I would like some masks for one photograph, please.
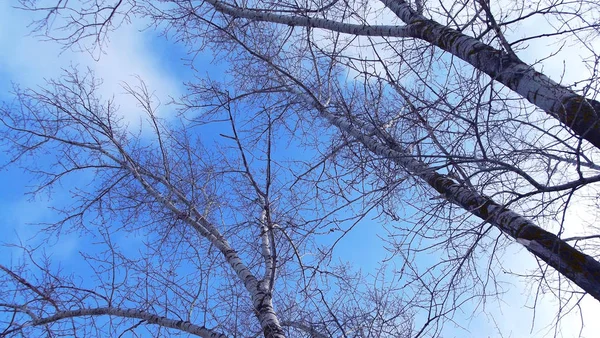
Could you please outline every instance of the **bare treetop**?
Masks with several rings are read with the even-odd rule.
[[[32,30],[69,48],[80,48],[100,57],[105,42],[125,24],[137,20],[189,49],[189,68],[196,76],[183,97],[174,99],[177,118],[158,119],[151,90],[143,84],[123,86],[147,116],[145,127],[151,134],[135,134],[120,121],[115,102],[97,99],[94,75],[73,70],[38,90],[16,90],[15,102],[2,107],[3,128],[15,162],[22,163],[37,180],[35,191],[48,191],[75,174],[93,172],[90,184],[72,191],[75,203],[62,209],[62,218],[45,229],[51,232],[66,228],[100,233],[107,254],[98,259],[84,253],[103,292],[91,291],[32,259],[12,267],[3,267],[3,278],[12,301],[1,306],[16,319],[4,317],[5,333],[69,331],[74,334],[92,323],[96,333],[135,331],[139,323],[159,325],[154,334],[174,329],[201,336],[395,337],[444,335],[444,325],[455,322],[464,306],[503,299],[503,272],[512,272],[530,283],[535,298],[550,293],[559,303],[554,334],[558,336],[562,315],[578,310],[582,298],[600,300],[600,239],[597,228],[600,136],[598,89],[598,5],[592,2],[436,1],[161,1],[139,0],[54,2],[21,1],[22,7],[37,17]],[[376,276],[364,276],[345,263],[335,264],[336,247],[355,227],[367,223],[387,229],[382,243],[389,252],[387,263]],[[118,233],[145,235],[144,255],[133,259],[113,242]],[[518,247],[539,265],[532,271],[520,271],[504,253]],[[59,281],[77,292],[49,291],[30,281],[41,276]],[[227,74],[212,76],[195,56],[210,53]],[[124,275],[144,280],[144,292],[133,283],[113,281]],[[106,326],[92,317],[101,315],[123,320]],[[562,72],[549,66],[567,55]],[[571,216],[584,208],[587,213],[583,222]],[[27,161],[46,154],[53,161]]]

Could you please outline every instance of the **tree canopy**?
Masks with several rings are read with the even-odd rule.
[[[482,313],[496,312],[507,288],[503,274],[509,273],[529,282],[536,307],[538,298],[551,298],[558,303],[552,334],[560,336],[563,316],[580,311],[582,300],[600,301],[600,234],[597,226],[600,134],[598,90],[598,4],[586,1],[399,1],[261,1],[100,0],[88,1],[20,1],[20,7],[34,16],[33,31],[66,49],[79,49],[101,59],[107,42],[131,21],[138,21],[188,50],[190,79],[185,94],[162,107],[140,73],[137,81],[123,84],[123,89],[143,113],[139,127],[124,120],[118,101],[100,96],[101,74],[74,66],[40,88],[16,88],[0,109],[3,145],[10,155],[6,165],[22,167],[34,180],[33,194],[68,190],[69,202],[57,208],[55,218],[40,229],[39,237],[60,239],[65,232],[75,232],[90,246],[79,257],[87,266],[80,274],[63,272],[41,247],[18,243],[24,258],[0,267],[1,336],[41,336],[196,335],[202,337],[441,337],[468,307]],[[389,253],[376,273],[363,273],[335,247],[364,224],[385,229],[380,245]],[[534,258],[538,268],[515,270],[513,251]],[[214,59],[211,66],[196,57],[209,54]],[[219,75],[207,70],[217,65],[225,71]]]

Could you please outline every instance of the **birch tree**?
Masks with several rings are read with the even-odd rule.
[[[451,69],[458,66],[451,60],[445,66],[447,78],[439,79],[433,70],[436,65],[427,62],[422,53],[441,58],[433,45],[463,59],[495,81],[499,81],[562,122],[566,121],[565,115],[553,113],[554,109],[540,104],[548,98],[561,98],[562,94],[546,92],[532,83],[540,79],[544,86],[559,91],[568,90],[572,98],[578,94],[551,81],[520,61],[497,26],[490,41],[499,40],[497,49],[429,20],[424,19],[401,2],[384,2],[407,26],[386,26],[371,24],[368,7],[346,5],[336,13],[333,8],[306,8],[284,9],[261,3],[241,7],[216,1],[210,3],[216,11],[225,14],[223,23],[212,18],[207,25],[241,46],[242,51],[229,60],[239,65],[234,72],[236,78],[256,79],[242,53],[259,60],[270,70],[260,70],[260,74],[278,73],[279,79],[274,81],[291,93],[290,102],[301,100],[320,113],[312,118],[324,118],[351,139],[357,140],[377,156],[392,160],[414,177],[420,177],[448,200],[496,227],[523,245],[538,258],[574,282],[581,270],[578,264],[566,262],[574,257],[590,267],[577,285],[591,294],[598,289],[598,260],[584,253],[584,246],[597,256],[594,232],[568,240],[587,239],[592,244],[575,248],[506,206],[511,204],[544,222],[559,218],[557,231],[562,233],[569,203],[578,190],[596,181],[597,173],[582,168],[594,168],[593,160],[576,160],[596,151],[584,143],[526,106],[511,106],[512,94],[494,89],[492,81],[482,87],[482,79]],[[489,229],[480,225],[463,231],[456,229],[456,218],[445,231],[433,225],[425,230],[403,229],[409,234],[416,232],[418,237],[432,238],[431,233],[455,231],[460,239],[473,230],[473,243],[462,242],[458,251],[449,256],[446,266],[461,261],[450,269],[452,277],[441,294],[454,294],[455,276],[459,275]],[[363,89],[336,83],[339,69],[344,67],[364,82]],[[487,6],[483,5],[475,12],[486,12],[485,25],[479,39],[485,41],[485,29],[493,29],[495,19]],[[582,122],[585,128],[578,131],[575,122],[569,120],[567,126],[584,139],[596,123],[592,121]],[[362,44],[355,36],[375,37],[363,40],[373,56],[361,57],[352,47]],[[400,246],[400,254],[406,257],[406,251],[421,251],[410,242],[409,246]],[[523,228],[529,228],[536,237],[520,238]],[[265,47],[266,36],[277,36],[282,38]],[[417,85],[405,85],[403,77],[420,80]],[[584,24],[575,31],[594,31],[593,27]],[[549,288],[553,285],[544,271],[542,279]],[[443,305],[434,311],[433,318],[445,312]],[[442,210],[424,207],[428,216]],[[391,37],[420,39],[412,44],[404,39],[392,40]],[[455,240],[453,236],[440,241],[444,246]],[[409,70],[396,76],[405,62]],[[284,26],[307,27],[305,36],[301,30]],[[468,21],[474,31],[479,26],[473,21]],[[579,116],[592,116],[577,108]],[[410,157],[425,158],[429,165]],[[579,102],[593,102],[579,96]],[[330,30],[330,35],[314,28]],[[259,80],[258,88],[262,88],[265,80]],[[533,157],[540,160],[539,164],[532,164]],[[584,15],[579,10],[571,16]],[[368,136],[379,137],[378,143]],[[459,79],[449,85],[454,76]],[[541,202],[531,202],[540,196]],[[485,195],[497,196],[498,201]],[[298,71],[299,64],[307,65]],[[393,104],[394,98],[402,104]],[[209,40],[211,35],[200,36]]]
[[[311,139],[317,152],[323,154],[309,172],[319,169],[324,173],[314,187],[323,199],[351,199],[347,191],[369,197],[364,209],[374,209],[390,230],[389,245],[404,265],[397,274],[412,288],[411,303],[426,310],[428,320],[417,334],[436,334],[429,330],[434,322],[451,318],[465,300],[498,295],[494,275],[502,270],[499,251],[511,241],[524,247],[540,261],[540,270],[527,276],[539,282],[538,292],[553,291],[565,308],[573,308],[588,294],[598,300],[598,229],[591,223],[582,234],[563,236],[572,225],[568,217],[575,204],[585,204],[593,220],[598,209],[594,198],[598,179],[597,148],[600,144],[597,93],[597,47],[593,42],[598,33],[596,3],[582,1],[565,3],[460,1],[296,2],[230,2],[211,0],[202,2],[186,1],[123,1],[46,6],[24,3],[25,7],[44,12],[36,26],[67,47],[80,46],[97,53],[113,29],[136,16],[144,17],[167,35],[188,45],[191,55],[209,51],[228,65],[228,79],[219,85],[209,78],[189,85],[190,94],[181,100],[182,114],[201,121],[207,102],[218,107],[220,95],[230,89],[240,94],[231,100],[242,105],[257,101],[286,103],[283,118],[294,132],[287,136]],[[591,75],[566,84],[557,74],[545,74],[538,61],[560,53],[562,49],[585,50],[587,59],[578,60]],[[532,57],[528,45],[539,41],[558,43],[547,55]],[[442,255],[440,261],[429,268],[414,256],[424,252]],[[420,211],[415,214],[401,212],[405,203]],[[484,269],[475,257],[488,257]],[[528,33],[535,24],[545,28],[541,31]],[[305,174],[298,181],[311,182]]]
[[[146,117],[146,132],[136,133],[122,123],[116,101],[104,101],[95,94],[100,82],[91,74],[72,70],[42,90],[17,90],[14,104],[6,104],[0,109],[6,150],[10,149],[13,160],[38,179],[34,194],[46,192],[74,180],[88,182],[71,190],[71,202],[57,209],[61,217],[44,226],[41,236],[61,240],[63,232],[80,232],[82,241],[92,240],[81,258],[90,268],[70,272],[32,243],[21,243],[15,252],[23,252],[23,257],[10,266],[0,265],[1,336],[94,336],[141,335],[166,336],[186,334],[202,337],[259,336],[269,337],[304,336],[326,337],[346,332],[362,332],[365,336],[384,331],[399,338],[411,332],[409,311],[394,294],[383,297],[373,294],[394,286],[374,279],[379,288],[375,291],[366,278],[350,268],[323,263],[332,258],[317,244],[317,233],[330,224],[314,209],[309,215],[303,211],[311,201],[310,192],[287,183],[288,174],[274,149],[281,125],[279,106],[264,106],[251,115],[253,107],[246,104],[244,116],[234,112],[232,100],[226,97],[213,109],[226,115],[216,150],[201,140],[201,128],[190,124],[174,124],[158,117],[152,92],[141,82],[138,86],[125,85],[125,90],[138,102]],[[261,136],[247,132],[262,128]],[[346,306],[350,298],[355,306]]]
[[[239,45],[241,49],[279,75],[275,82],[293,94],[303,92],[308,105],[319,110],[319,116],[360,142],[373,153],[396,162],[411,175],[419,177],[447,199],[485,221],[494,225],[573,281],[582,269],[570,259],[575,257],[590,268],[580,276],[587,276],[576,284],[598,299],[598,262],[505,206],[539,194],[551,195],[550,200],[569,198],[575,190],[597,181],[597,174],[585,175],[580,164],[544,152],[536,139],[532,141],[519,135],[521,145],[536,146],[534,156],[547,157],[541,160],[556,168],[570,163],[580,174],[574,179],[567,176],[546,178],[548,184],[538,183],[543,172],[537,169],[522,169],[517,165],[495,157],[504,152],[511,155],[528,153],[527,149],[510,149],[507,142],[483,145],[482,134],[496,132],[488,127],[478,131],[482,108],[499,115],[498,120],[510,125],[499,127],[505,138],[507,128],[530,128],[539,131],[541,139],[552,136],[543,126],[557,127],[545,121],[538,128],[529,116],[513,118],[508,106],[509,94],[502,103],[504,107],[497,110],[495,101],[483,105],[480,98],[486,91],[459,93],[463,88],[447,87],[438,88],[425,82],[417,91],[406,90],[401,78],[395,78],[396,67],[389,66],[393,61],[379,45],[390,47],[396,57],[417,69],[424,69],[415,62],[424,62],[424,57],[413,57],[422,50],[405,50],[394,46],[410,38],[426,42],[460,58],[566,124],[576,134],[594,144],[595,112],[596,101],[587,99],[569,89],[554,82],[520,61],[504,36],[488,5],[484,3],[476,4],[474,19],[470,19],[468,27],[476,30],[480,14],[485,12],[483,34],[489,29],[502,51],[482,42],[485,36],[476,39],[426,18],[400,0],[381,3],[406,25],[382,25],[369,23],[369,7],[364,4],[349,5],[333,3],[323,7],[296,7],[292,10],[263,3],[242,6],[216,1],[207,1],[216,11],[224,14],[223,22],[212,19],[206,24]],[[439,149],[421,149],[418,155],[442,158],[449,163],[437,169],[451,165],[461,177],[456,180],[451,178],[452,171],[442,174],[416,159],[402,146],[402,142],[421,147],[433,147]],[[363,78],[365,94],[359,94],[343,85],[337,85],[331,72],[339,65],[349,67]],[[356,36],[379,37],[366,40],[374,56],[370,59],[353,56],[348,47]],[[586,156],[579,142],[560,137],[567,134],[563,130],[556,139],[560,146],[552,150],[564,154],[572,148],[577,157]],[[462,108],[451,104],[470,94],[478,95],[479,104],[472,108],[476,113],[462,114]],[[417,138],[407,140],[399,134],[407,130],[406,119],[421,127],[421,139],[427,139],[428,145]],[[424,116],[419,110],[444,110],[443,105],[449,105],[450,113],[442,117]],[[471,146],[476,156],[453,156],[454,148]],[[508,172],[510,176],[486,183],[486,172]],[[282,39],[273,41],[273,47],[258,44],[266,39],[259,29]],[[498,190],[508,190],[499,203],[479,192],[498,194]],[[528,184],[523,189],[510,183],[513,173]],[[234,71],[239,78],[254,79],[253,74],[240,68]],[[477,87],[480,82],[462,78],[458,86]],[[291,55],[307,65],[304,69],[296,70],[297,64],[288,61]],[[200,9],[190,8],[201,23],[206,16]],[[321,30],[313,33],[315,27],[331,32],[330,39],[322,38]],[[587,30],[594,33],[594,26],[581,25],[574,33]],[[581,103],[570,111],[567,96]],[[237,54],[230,62],[250,66]],[[580,7],[577,12],[568,12],[571,16],[584,20]],[[457,134],[460,142],[439,141]],[[425,101],[429,107],[419,109],[413,101]],[[435,79],[436,75],[422,75],[415,71],[412,76]],[[399,106],[390,102],[394,96],[389,90],[396,91]],[[440,100],[430,103],[425,100],[431,93]],[[451,123],[455,121],[454,125],[439,132],[439,125]],[[540,238],[518,236],[530,231]],[[303,30],[286,27],[306,27],[306,35],[297,33]],[[477,163],[481,166],[474,170],[464,165]],[[549,202],[533,206],[542,209],[548,208]],[[392,136],[385,128],[395,130],[397,136]],[[545,104],[556,99],[553,108]],[[347,40],[337,32],[351,35]],[[379,136],[379,143],[368,137]],[[473,177],[484,181],[473,184]],[[551,7],[548,11],[558,11],[560,7]],[[484,119],[484,124],[496,119]],[[538,9],[527,15],[538,14]],[[402,111],[393,116],[393,110]],[[388,38],[401,38],[398,42]]]
[[[590,88],[579,94],[567,86],[560,85],[521,60],[514,51],[520,49],[522,43],[538,37],[526,37],[513,42],[508,42],[504,32],[510,25],[534,16],[545,15],[556,17],[559,24],[573,20],[572,24],[545,34],[552,36],[573,35],[584,43],[585,48],[593,49],[590,40],[598,34],[596,20],[590,12],[595,9],[595,4],[584,1],[565,4],[546,4],[542,2],[535,2],[528,6],[521,4],[504,10],[499,3],[497,8],[492,8],[486,1],[460,2],[443,3],[417,1],[412,8],[409,2],[401,0],[382,1],[378,3],[351,2],[342,4],[334,1],[328,3],[308,2],[304,4],[283,2],[278,4],[258,2],[240,5],[216,0],[211,0],[200,4],[172,1],[173,7],[163,10],[151,3],[120,1],[93,9],[95,5],[67,8],[60,2],[53,6],[36,8],[35,3],[23,2],[26,8],[48,11],[49,15],[38,22],[41,26],[50,25],[52,17],[61,16],[61,9],[77,13],[79,17],[67,20],[63,28],[68,34],[53,38],[70,45],[82,42],[87,38],[93,38],[100,45],[109,31],[133,14],[149,15],[155,19],[177,20],[177,14],[186,16],[180,18],[186,21],[191,17],[207,14],[207,11],[213,10],[231,17],[295,27],[317,28],[327,31],[355,36],[377,37],[389,41],[403,41],[408,39],[425,42],[459,58],[521,96],[572,130],[577,136],[586,140],[596,147],[600,146],[600,126],[597,126],[599,103],[595,99],[584,97]],[[369,16],[386,15],[393,15],[391,24],[381,25]],[[387,10],[379,14],[376,8],[382,5]],[[497,21],[494,11],[499,12],[501,19]],[[437,16],[447,24],[435,21]],[[474,37],[463,32],[471,30]],[[195,31],[195,36],[199,37],[201,33]]]

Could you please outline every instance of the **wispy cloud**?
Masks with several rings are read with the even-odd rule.
[[[139,76],[162,103],[168,102],[170,96],[178,97],[183,87],[180,80],[169,72],[167,67],[161,63],[154,48],[152,31],[143,31],[139,28],[144,27],[138,22],[122,26],[116,34],[112,34],[105,47],[104,52],[97,61],[87,53],[69,50],[62,51],[59,45],[51,41],[42,42],[40,37],[32,34],[26,24],[31,22],[31,13],[12,8],[9,2],[0,2],[0,69],[0,88],[10,88],[10,81],[29,87],[43,84],[44,79],[59,78],[63,69],[75,66],[81,69],[89,68],[95,72],[96,76],[104,81],[99,93],[105,100],[114,96],[126,122],[137,122],[143,112],[138,108],[134,99],[124,94],[121,86],[124,81],[134,85],[138,82],[135,76]]]
[[[143,110],[139,108],[136,100],[126,93],[122,86],[125,81],[134,87],[140,83],[136,76],[143,80],[148,88],[163,105],[173,97],[180,96],[183,86],[180,79],[170,71],[174,65],[165,65],[164,51],[158,51],[165,45],[156,43],[157,38],[150,30],[141,32],[142,23],[136,22],[120,28],[117,35],[112,33],[103,50],[104,52],[97,61],[89,54],[70,50],[62,50],[60,46],[50,40],[45,42],[38,36],[32,34],[27,26],[31,21],[31,13],[11,7],[11,1],[0,1],[0,100],[9,100],[12,83],[25,87],[43,86],[46,80],[60,78],[64,69],[74,66],[83,71],[88,68],[95,72],[96,77],[104,81],[97,94],[106,100],[114,97],[125,122],[134,128],[138,127],[145,118]],[[34,225],[47,221],[52,215],[51,207],[65,202],[70,197],[54,194],[50,200],[42,201],[31,201],[24,194],[23,189],[4,189],[0,192],[1,214],[3,221],[0,225],[6,242],[14,242],[25,241],[29,244],[35,243],[31,238],[38,233],[40,227]],[[75,253],[78,247],[78,236],[68,235],[61,238],[61,243],[47,249],[57,257],[65,257]],[[23,186],[29,184],[16,168],[8,172],[3,172],[0,183],[8,181],[18,182]],[[157,111],[164,116],[165,111]]]

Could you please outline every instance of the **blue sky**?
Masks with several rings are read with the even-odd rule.
[[[60,76],[60,69],[73,65],[92,68],[105,81],[101,91],[104,98],[115,96],[120,104],[126,120],[134,125],[141,118],[134,102],[124,95],[119,83],[134,80],[134,75],[139,75],[164,104],[171,97],[178,97],[184,93],[183,81],[191,79],[191,72],[184,64],[185,50],[154,34],[151,30],[139,31],[142,26],[122,26],[118,34],[114,34],[99,61],[95,61],[88,54],[69,51],[60,51],[59,47],[51,42],[41,42],[35,37],[30,36],[26,24],[29,20],[29,14],[11,8],[8,0],[0,3],[0,99],[5,100],[13,82],[26,86],[42,85],[44,79]],[[46,221],[53,217],[50,207],[56,203],[60,204],[68,198],[68,193],[59,191],[50,198],[43,196],[33,199],[24,195],[32,181],[15,166],[2,171],[0,175],[0,226],[4,235],[3,241],[26,240],[37,232],[29,224]],[[507,275],[506,280],[514,284],[504,299],[505,305],[495,311],[494,318],[471,318],[469,307],[465,308],[464,318],[457,318],[458,324],[467,328],[468,332],[448,327],[443,336],[480,337],[498,337],[495,325],[510,333],[510,337],[532,336],[530,324],[534,313],[526,306],[534,303],[525,284]],[[386,255],[377,236],[386,234],[378,222],[367,219],[358,225],[338,246],[338,254],[341,259],[350,261],[367,271],[373,271],[378,261]],[[65,262],[83,248],[86,241],[73,234],[67,234],[58,245],[51,245],[48,250],[54,259]],[[583,336],[592,337],[600,331],[600,305],[588,300],[583,303],[586,329]],[[510,264],[517,272],[536,265],[532,256],[517,245],[512,245],[505,256],[508,259],[515,258]],[[542,300],[535,315],[539,324],[533,331],[533,336],[544,337],[549,333],[543,327],[555,313],[556,306],[546,300]],[[564,337],[578,337],[579,316],[572,316],[565,322]],[[563,65],[560,58],[555,58],[545,64],[544,69],[548,75],[561,76]],[[210,62],[211,56],[198,58],[195,64],[197,68],[205,67],[210,76],[219,76]],[[573,74],[571,81],[584,76],[584,70],[576,61],[566,74]],[[0,248],[1,262],[16,258],[16,253],[10,249]],[[537,58],[534,52],[544,48],[542,44],[524,52],[523,59],[532,61]],[[171,107],[162,105],[161,113],[169,114]],[[529,29],[537,28],[533,24]]]

